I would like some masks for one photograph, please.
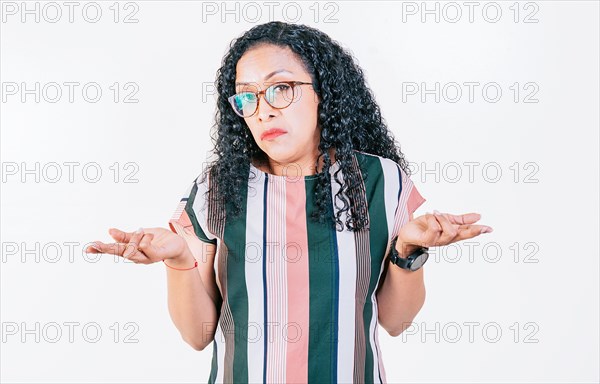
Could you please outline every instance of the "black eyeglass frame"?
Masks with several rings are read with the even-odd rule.
[[[227,99],[232,107],[232,108],[237,115],[243,118],[248,118],[253,116],[258,111],[260,102],[260,96],[265,94],[269,88],[282,84],[288,84],[292,89],[293,95],[289,103],[284,107],[279,108],[274,106],[265,98],[264,98],[267,103],[273,108],[278,109],[284,109],[290,106],[296,98],[296,92],[295,87],[301,85],[313,84],[312,82],[290,81],[279,81],[272,84],[268,87],[263,90],[256,92],[246,91],[234,94]],[[240,115],[237,110],[234,104],[235,102],[235,97],[244,93],[250,93],[254,94],[257,100],[256,107],[253,113],[247,116]]]

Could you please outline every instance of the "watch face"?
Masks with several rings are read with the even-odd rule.
[[[424,252],[416,258],[415,258],[413,262],[411,263],[410,268],[413,271],[415,271],[422,267],[427,260],[429,256],[427,252]]]

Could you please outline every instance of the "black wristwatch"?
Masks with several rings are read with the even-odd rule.
[[[391,262],[401,268],[406,270],[415,271],[422,267],[427,260],[429,256],[428,251],[428,247],[420,247],[410,254],[405,258],[399,256],[398,252],[393,245],[390,260]]]

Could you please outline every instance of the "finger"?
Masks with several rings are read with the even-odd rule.
[[[474,225],[468,224],[466,225],[462,225],[458,227],[458,234],[454,241],[458,241],[472,238],[481,234],[484,229],[492,228],[484,225]]]
[[[144,250],[151,242],[155,235],[151,234],[145,233],[141,239],[136,251],[127,257],[130,260],[137,263],[149,264],[153,262],[148,256]]]
[[[427,229],[424,234],[425,239],[424,240],[424,244],[421,246],[429,246],[426,244],[434,244],[431,246],[436,246],[439,241],[439,237],[442,231],[442,228],[440,224],[433,214],[426,214]]]
[[[116,228],[110,228],[108,232],[109,232],[109,235],[119,243],[124,243],[126,244],[130,242],[132,237],[135,232],[128,232],[122,231]]]
[[[444,216],[453,224],[463,225],[466,224],[473,224],[480,220],[481,216],[480,214],[476,213],[469,213],[461,215],[455,215],[448,213],[439,213]],[[434,211],[434,213],[436,212],[438,211]]]
[[[112,254],[122,256],[122,255],[126,248],[126,244],[114,243],[109,244],[105,244],[99,241],[95,241],[94,243],[89,245],[86,249],[86,252],[93,253],[101,253]]]
[[[454,224],[465,225],[472,224],[478,221],[481,217],[481,215],[476,213],[472,213],[461,215],[452,215],[447,213],[443,215],[450,220],[450,222]],[[493,231],[492,227],[485,225],[480,225],[475,228],[481,228],[481,233],[489,233]],[[436,212],[438,211],[433,211]]]
[[[143,250],[145,248],[149,246],[154,238],[154,234],[150,233],[144,233],[144,235],[140,241],[140,243],[139,248]]]
[[[123,254],[124,259],[125,258],[129,258],[134,255],[138,252],[138,248],[140,241],[144,235],[143,228],[140,228],[134,232],[130,237],[129,241],[127,244],[127,248]]]
[[[451,242],[455,238],[458,233],[457,226],[452,224],[448,218],[444,215],[436,211],[434,211],[434,216],[437,220],[442,228],[442,232],[440,235],[439,242],[442,244],[447,244]]]
[[[121,243],[128,243],[130,239],[131,234],[125,232],[115,228],[110,228],[108,232],[110,236],[118,242]]]
[[[85,248],[85,252],[88,253],[96,254],[103,253],[101,248],[100,247],[96,242],[92,242]]]

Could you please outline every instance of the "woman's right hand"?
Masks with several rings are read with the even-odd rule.
[[[110,228],[109,233],[116,241],[116,243],[105,244],[97,240],[91,245],[86,248],[86,252],[91,253],[107,253],[121,256],[136,263],[143,264],[149,264],[167,259],[174,259],[186,257],[186,253],[189,249],[187,243],[184,238],[165,228],[141,228],[134,232],[125,232],[115,228]]]

